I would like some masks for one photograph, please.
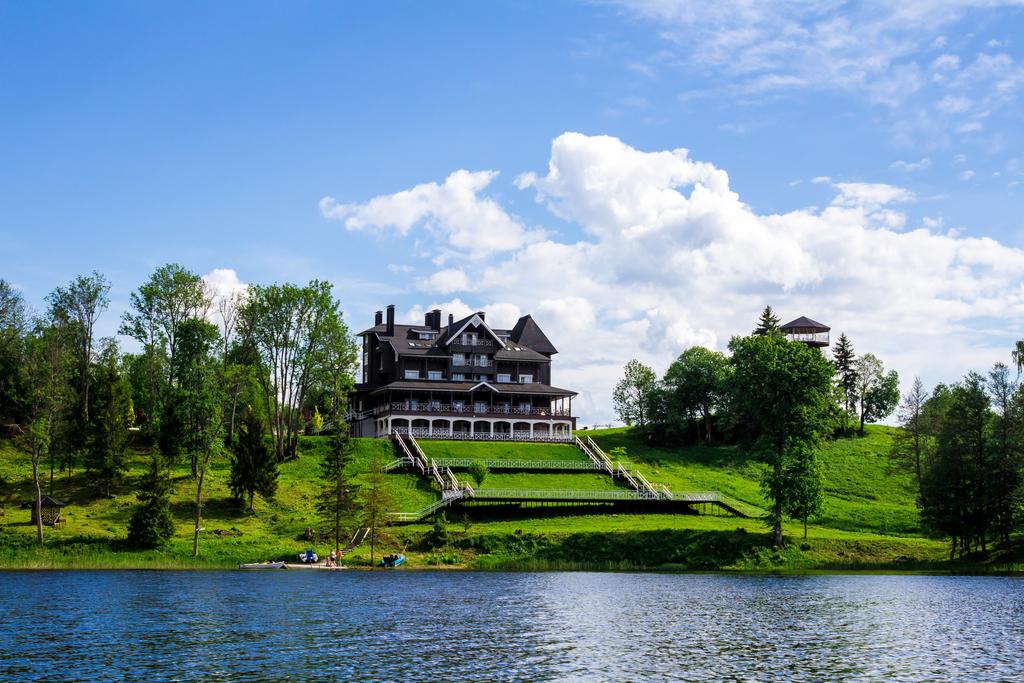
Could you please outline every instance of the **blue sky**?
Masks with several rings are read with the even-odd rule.
[[[694,342],[723,349],[731,333],[744,332],[765,302],[787,317],[807,315],[849,332],[859,350],[876,352],[908,382],[916,373],[932,384],[1006,359],[1024,314],[1024,152],[1021,148],[1024,12],[1019,3],[908,2],[895,9],[871,3],[695,3],[641,2],[352,3],[0,3],[0,276],[15,283],[37,308],[52,287],[95,268],[113,280],[112,303],[100,329],[113,334],[129,293],[158,265],[176,260],[227,288],[245,282],[331,280],[355,328],[388,302],[409,318],[435,303],[455,312],[484,308],[499,322],[532,311],[561,350],[555,382],[580,390],[584,423],[610,420],[609,389],[623,363],[634,355],[660,368]]]

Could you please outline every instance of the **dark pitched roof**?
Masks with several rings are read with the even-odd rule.
[[[784,331],[790,329],[814,329],[822,331],[829,331],[831,328],[804,316],[802,316],[782,326],[779,329]]]
[[[61,507],[66,506],[64,502],[54,499],[47,495],[41,498],[41,507]]]
[[[558,351],[553,345],[530,315],[528,314],[519,319],[512,331],[511,340],[518,344],[529,348],[542,354],[554,354]]]

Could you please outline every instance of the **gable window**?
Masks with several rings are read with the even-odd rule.
[[[442,371],[428,371],[428,380],[443,380],[443,375]]]
[[[519,382],[524,384],[533,383],[533,374],[519,374]]]
[[[511,383],[511,374],[503,374],[499,373],[497,376],[497,382],[502,383]]]
[[[408,380],[416,380],[420,379],[420,374],[418,370],[405,370],[404,377]]]

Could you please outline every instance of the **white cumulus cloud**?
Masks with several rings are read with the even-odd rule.
[[[612,137],[566,133],[553,140],[546,173],[521,174],[516,183],[559,218],[579,225],[586,238],[576,241],[541,240],[480,261],[467,260],[459,266],[472,287],[464,292],[464,300],[502,302],[483,307],[496,325],[511,325],[520,312],[531,312],[561,353],[556,358],[553,383],[580,391],[576,405],[585,424],[612,420],[610,393],[624,363],[635,356],[662,371],[685,347],[698,344],[724,350],[731,335],[750,333],[761,307],[770,303],[785,319],[807,315],[848,333],[859,351],[873,351],[908,380],[918,373],[930,382],[955,380],[969,369],[982,368],[1006,356],[1024,315],[1024,252],[987,238],[965,237],[944,230],[939,219],[910,226],[899,205],[916,200],[907,189],[880,183],[830,183],[837,195],[826,207],[760,215],[731,190],[727,173],[711,163],[694,159],[684,150],[643,151]],[[461,298],[435,305],[460,316],[473,310]],[[999,332],[979,334],[979,326]],[[410,311],[421,319],[423,308]]]

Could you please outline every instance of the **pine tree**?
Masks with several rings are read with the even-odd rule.
[[[137,548],[151,549],[163,546],[174,535],[174,522],[170,507],[170,481],[159,456],[153,456],[150,467],[143,479],[138,495],[139,503],[132,513],[128,527],[128,543]]]
[[[778,331],[780,320],[775,314],[771,306],[767,305],[763,310],[756,326],[753,332],[754,335],[761,336],[772,334]]]
[[[86,469],[99,484],[104,495],[109,497],[112,486],[119,482],[123,474],[127,469],[126,450],[133,414],[130,393],[131,389],[126,375],[122,371],[119,353],[114,339],[106,339],[103,343],[93,382],[93,402],[87,438]]]
[[[837,382],[843,393],[844,400],[843,423],[843,429],[844,433],[848,432],[849,414],[854,407],[856,398],[855,394],[857,378],[856,363],[857,359],[852,344],[845,333],[841,333],[833,349],[833,360],[837,373]]]
[[[338,430],[332,435],[330,445],[321,462],[321,474],[325,482],[318,501],[318,510],[323,521],[333,537],[336,551],[341,550],[342,526],[352,511],[357,488],[355,484],[347,479],[345,469],[350,459],[354,446],[348,432],[343,428]],[[336,419],[335,423],[344,426],[344,422]]]
[[[268,442],[264,423],[257,411],[249,407],[245,412],[238,428],[238,435],[233,448],[229,478],[229,487],[234,498],[247,501],[247,509],[252,513],[256,493],[268,500],[273,498],[277,490],[278,471],[276,459]]]

